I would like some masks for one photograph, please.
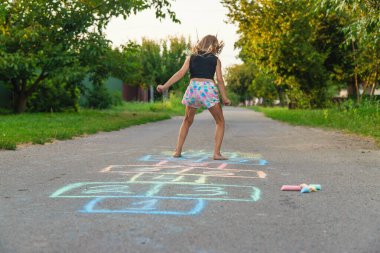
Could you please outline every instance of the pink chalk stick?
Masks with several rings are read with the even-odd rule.
[[[302,189],[301,186],[297,185],[283,185],[281,188],[282,191],[300,191]]]

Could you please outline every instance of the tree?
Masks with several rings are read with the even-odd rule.
[[[373,95],[376,88],[379,84],[380,46],[380,2],[376,0],[343,0],[325,1],[320,1],[320,5],[328,16],[334,15],[336,13],[347,18],[347,22],[341,30],[344,33],[345,37],[346,46],[351,49],[351,62],[354,67],[350,74],[351,80],[353,80],[351,87],[353,86],[354,88],[351,93],[356,96],[357,101],[367,94]],[[360,97],[360,83],[362,83],[362,93]]]
[[[263,102],[262,103],[266,106],[272,106],[275,100],[280,97],[279,90],[278,92],[278,87],[274,82],[274,78],[269,74],[264,72],[260,72],[252,82],[248,89],[253,96],[258,98],[262,98]]]
[[[121,96],[114,94],[110,94],[106,87],[104,87],[104,82],[111,77],[117,78],[128,84],[136,85],[140,85],[142,81],[141,50],[141,46],[133,42],[129,42],[119,48],[111,48],[107,40],[103,45],[99,45],[97,52],[101,53],[93,61],[86,64],[88,66],[86,72],[89,79],[92,85],[83,87],[82,93],[86,99],[83,101],[86,101],[85,105],[92,108],[103,109],[108,108],[114,105],[121,103]],[[83,58],[84,63],[86,59],[92,59],[92,57],[88,57],[88,55],[84,53]]]
[[[248,89],[257,74],[257,68],[252,64],[242,64],[240,65],[234,65],[227,68],[226,77],[227,89],[238,95],[239,99],[239,102],[243,102],[248,99],[252,99],[252,93],[248,93]]]
[[[154,100],[154,90],[153,86],[154,86],[161,81],[160,77],[162,76],[162,68],[161,47],[159,43],[153,40],[148,40],[150,39],[143,38],[141,48],[141,57],[143,73],[143,85],[150,88],[150,101],[153,102]]]
[[[150,86],[151,94],[151,100],[155,95],[160,96],[162,95],[154,92],[153,85],[164,83],[177,71],[181,68],[188,54],[188,50],[190,46],[190,41],[186,42],[185,38],[181,37],[170,37],[160,41],[156,41],[145,38],[142,40],[141,49],[141,57],[143,77],[143,84],[146,86]],[[178,90],[182,92],[186,89],[189,78],[190,77],[186,76],[175,85],[170,89],[174,90]]]
[[[260,69],[266,70],[273,79],[279,91],[285,91],[292,102],[299,103],[306,107],[322,107],[326,104],[328,97],[327,89],[336,81],[332,76],[333,72],[337,73],[345,63],[344,59],[334,58],[338,53],[339,48],[334,48],[332,43],[328,43],[328,47],[320,47],[327,42],[323,40],[332,41],[337,38],[337,33],[329,34],[330,30],[318,29],[323,26],[331,28],[335,25],[341,25],[332,19],[325,19],[321,11],[314,13],[315,5],[314,1],[301,0],[297,1],[287,0],[282,1],[272,0],[223,0],[224,5],[230,10],[229,17],[230,21],[239,25],[239,33],[240,37],[236,45],[241,49],[240,56],[245,63],[253,63]]]
[[[143,0],[137,1],[101,0],[86,0],[76,1],[66,0],[62,1],[52,0],[5,0],[0,5],[0,79],[9,85],[14,95],[14,110],[21,114],[26,108],[27,99],[43,85],[44,81],[57,75],[64,69],[69,69],[73,71],[64,71],[70,74],[87,68],[86,64],[102,54],[97,51],[98,47],[92,48],[94,44],[102,44],[104,40],[103,30],[112,16],[122,15],[125,19],[131,14],[149,8],[155,8],[157,18],[170,17],[173,21],[178,22],[174,13],[170,9],[170,0]],[[81,56],[85,50],[90,57],[83,62]]]
[[[112,62],[112,67],[110,71],[112,76],[118,78],[126,83],[134,85],[140,85],[143,79],[142,72],[143,74],[141,55],[141,46],[134,42],[128,42],[127,44],[115,49],[110,52],[111,55],[108,57]]]
[[[160,79],[159,83],[163,83],[167,81],[170,77],[180,69],[185,61],[186,58],[189,54],[190,43],[191,44],[190,40],[186,41],[184,37],[170,37],[161,41],[162,47],[162,52],[163,68],[162,75]],[[188,75],[186,75],[174,86],[171,87],[172,90],[177,90],[183,93],[186,89],[190,79]]]

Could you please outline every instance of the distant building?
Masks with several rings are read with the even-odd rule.
[[[112,94],[119,93],[124,101],[131,101],[148,102],[150,98],[148,89],[142,86],[130,85],[126,84],[121,80],[117,78],[111,77],[104,82],[105,86],[111,95]],[[87,78],[84,82],[84,83],[86,87],[91,87],[92,85],[91,81]],[[86,99],[85,97],[81,97],[82,101]]]
[[[136,86],[130,85],[123,83],[122,88],[122,96],[125,101],[135,101],[148,102],[149,100],[149,93],[148,89],[143,87],[144,86]]]
[[[340,90],[338,97],[345,98],[346,98],[348,97],[348,93],[347,89],[344,89]],[[374,95],[379,96],[380,96],[380,89],[376,89]],[[359,89],[360,94],[364,93],[363,92],[363,90],[361,89]]]

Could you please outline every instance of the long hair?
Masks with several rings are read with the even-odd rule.
[[[192,53],[197,55],[211,53],[215,55],[219,55],[221,52],[224,46],[224,42],[222,41],[219,42],[216,36],[212,35],[208,35],[204,37],[199,41],[197,43],[192,49]]]

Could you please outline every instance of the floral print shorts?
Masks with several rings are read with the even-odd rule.
[[[215,84],[211,81],[191,81],[183,97],[182,104],[195,108],[205,107],[208,108],[212,107],[221,101],[219,101],[218,89]]]

